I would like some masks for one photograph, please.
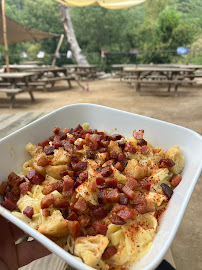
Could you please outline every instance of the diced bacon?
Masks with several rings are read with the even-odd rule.
[[[169,168],[174,166],[175,164],[175,163],[172,159],[166,158],[162,158],[159,162],[159,167],[164,168]]]
[[[20,193],[24,195],[26,195],[29,190],[30,192],[31,188],[31,183],[29,182],[25,182],[21,184],[20,183],[19,190],[20,188]]]
[[[54,148],[55,147],[57,149],[62,146],[62,145],[61,141],[60,136],[54,136],[52,144]]]
[[[151,182],[150,182],[145,179],[142,181],[141,180],[140,187],[140,188],[144,189],[148,191],[150,191],[151,186]]]
[[[53,133],[58,134],[59,134],[60,130],[61,129],[57,126],[55,126],[53,130]]]
[[[45,148],[44,146],[44,151],[46,155],[53,155],[54,153],[55,147],[54,146],[50,146],[48,147],[47,145]]]
[[[16,203],[8,199],[2,203],[2,206],[6,208],[7,210],[11,211],[15,210],[15,209],[17,205]]]
[[[140,139],[137,143],[137,145],[141,146],[146,145],[147,145],[147,141],[143,140],[145,139]]]
[[[64,128],[62,132],[62,133],[66,133],[65,134],[70,132],[70,129],[68,128]]]
[[[46,217],[50,216],[50,211],[48,209],[44,209],[42,210],[42,214],[45,218]]]
[[[101,140],[100,144],[102,147],[107,148],[107,146],[108,146],[110,142],[103,139],[104,140]]]
[[[104,167],[103,169],[102,167],[101,174],[103,177],[108,177],[113,173],[113,169],[110,167]]]
[[[86,227],[90,225],[91,223],[91,216],[87,214],[83,215],[80,215],[78,218],[78,220],[81,226],[85,228]]]
[[[44,147],[49,145],[49,140],[45,140],[43,141],[39,143],[38,142],[38,146],[40,146]]]
[[[8,193],[7,191],[5,195],[7,199],[13,202],[17,202],[19,197],[20,196],[16,196],[13,192],[9,191]]]
[[[69,214],[68,220],[74,221],[78,220],[78,216],[79,217],[74,211],[71,211],[70,216]]]
[[[73,144],[70,143],[70,141],[66,142],[65,141],[64,145],[63,145],[65,150],[71,154],[73,154],[74,150],[74,148]]]
[[[82,213],[86,211],[88,207],[87,208],[87,204],[84,198],[80,197],[74,206],[74,208],[80,212],[82,212]]]
[[[95,193],[97,189],[97,185],[96,182],[91,182],[90,187],[91,192]]]
[[[76,163],[71,163],[73,171],[77,171],[75,172],[79,171],[83,171],[86,170],[88,162],[86,161],[80,161]]]
[[[74,172],[69,170],[62,172],[61,175],[63,177],[67,175],[69,175],[72,179],[74,176]]]
[[[11,172],[8,177],[8,185],[9,183],[12,187],[16,186],[20,186],[19,185],[21,182],[21,177],[16,174],[13,172]]]
[[[120,162],[117,162],[114,166],[115,168],[121,172],[124,170],[123,167]]]
[[[131,209],[127,209],[123,210],[120,210],[117,214],[118,218],[119,217],[126,222],[128,221],[126,220],[132,219],[132,214],[130,210]]]
[[[136,153],[136,147],[130,144],[131,143],[126,143],[125,148],[124,146],[124,151],[127,152],[134,154]]]
[[[92,226],[90,226],[86,228],[86,231],[87,235],[92,236],[96,236],[98,234],[94,227]]]
[[[119,225],[124,225],[126,222],[115,214],[115,215],[110,216],[109,219],[112,223],[112,224]]]
[[[96,156],[94,152],[92,151],[88,151],[90,150],[86,151],[86,157],[87,159],[91,159],[94,160]]]
[[[11,192],[17,196],[19,197],[20,193],[19,186],[15,186],[11,188]]]
[[[43,194],[46,195],[54,191],[55,190],[59,191],[57,192],[62,192],[63,188],[63,184],[62,181],[57,181],[55,182],[50,184],[44,187],[42,191]]]
[[[92,212],[95,218],[98,219],[102,219],[106,217],[107,215],[107,210],[105,206],[98,206],[96,209],[92,210]]]
[[[125,168],[128,162],[128,160],[124,154],[120,153],[118,156],[118,160],[121,164],[123,168]]]
[[[82,182],[88,179],[88,171],[84,171],[79,174],[79,178]]]
[[[104,260],[107,260],[111,258],[111,257],[117,253],[117,248],[114,246],[110,246],[106,248],[102,256],[103,261]]]
[[[24,209],[23,214],[25,215],[29,218],[31,219],[34,213],[34,211],[33,207],[29,206],[28,206]]]
[[[138,212],[142,214],[145,213],[146,209],[146,204],[141,204],[141,203],[137,205],[136,204],[135,208]]]
[[[108,203],[114,203],[119,202],[120,197],[120,193],[119,193],[117,188],[115,189],[113,189],[107,192],[106,194],[106,198]]]
[[[118,141],[118,146],[123,150],[125,146],[126,143],[123,141]]]
[[[53,194],[49,194],[45,196],[41,201],[41,208],[43,209],[48,208],[53,204],[54,200],[54,195]]]
[[[145,204],[146,206],[147,200],[143,197],[136,197],[135,199],[134,197],[133,204],[136,205],[141,204]]]
[[[114,141],[116,140],[120,140],[122,137],[122,135],[118,134],[114,134],[110,136],[110,139]]]
[[[102,189],[106,188],[107,185],[106,184],[105,179],[101,177],[97,177],[96,180],[97,187],[98,189]]]
[[[46,167],[50,162],[48,158],[46,157],[48,156],[41,156],[37,162],[38,167],[39,166]]]
[[[93,226],[98,233],[104,235],[106,235],[108,228],[107,226],[102,224],[102,223],[98,221],[94,221],[93,224]]]
[[[147,154],[149,151],[149,147],[148,147],[145,145],[143,145],[140,149],[141,154]]]
[[[125,196],[121,196],[119,202],[121,205],[127,205],[129,201],[128,197],[124,195]]]
[[[182,180],[182,176],[179,174],[175,175],[174,175],[171,181],[171,188],[175,188],[181,181]]]
[[[117,179],[116,178],[112,178],[107,180],[106,181],[107,187],[112,188],[117,188]]]
[[[62,145],[64,145],[64,143],[65,143],[67,138],[67,134],[61,133],[60,137]]]
[[[110,159],[112,159],[116,160],[118,156],[118,154],[114,151],[110,151],[109,153]],[[105,152],[105,151],[104,150],[104,152]]]
[[[95,134],[91,134],[87,133],[85,136],[85,140],[88,142],[90,142],[97,146],[101,141],[102,137],[102,135]]]
[[[139,184],[136,179],[135,179],[131,177],[129,177],[128,180],[125,185],[131,189],[135,189],[134,188],[139,186]]]
[[[75,154],[71,154],[70,156],[71,162],[76,163],[78,163],[80,159],[79,160],[79,156]]]
[[[106,194],[106,190],[100,190],[98,194],[97,199],[99,204],[106,204],[107,203]]]
[[[133,137],[138,140],[143,139],[144,131],[145,130],[140,130],[138,131],[134,130],[133,133]]]
[[[117,204],[112,208],[111,213],[118,213],[120,210],[124,210],[128,208],[124,205]]]
[[[78,178],[74,181],[74,188],[76,188],[82,184],[84,182]]]
[[[67,175],[63,177],[63,190],[62,192],[63,196],[68,196],[73,194],[74,182],[72,178],[69,176]]]
[[[129,199],[134,199],[135,197],[135,192],[126,185],[122,188],[122,190],[126,195]]]
[[[6,191],[7,185],[8,185],[7,182],[3,181],[0,186],[0,195],[4,195]]]
[[[37,172],[37,171],[33,169],[34,170],[29,171],[27,174],[27,178],[32,184],[39,185],[45,180],[45,177]]]
[[[123,184],[117,184],[117,187],[120,193],[121,192],[122,194],[123,191],[122,190],[124,186]]]
[[[56,198],[54,202],[53,201],[53,205],[55,208],[59,208],[58,209],[67,207],[69,204],[70,203],[66,200],[61,198]]]
[[[69,233],[75,240],[78,237],[83,235],[83,233],[81,229],[80,225],[78,221],[69,221],[68,219],[67,224]]]

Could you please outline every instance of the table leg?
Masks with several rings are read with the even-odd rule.
[[[71,81],[69,79],[67,80],[70,90],[72,88]]]
[[[29,93],[32,101],[35,101],[35,99],[31,90],[30,89]]]

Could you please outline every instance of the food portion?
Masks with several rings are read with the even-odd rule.
[[[119,134],[108,134],[104,131],[93,130],[89,129],[88,124],[74,128],[66,128],[62,130],[58,127],[53,128],[53,134],[50,138],[40,142],[36,145],[30,142],[26,146],[26,150],[30,153],[31,159],[24,163],[22,172],[18,174],[11,172],[8,177],[8,181],[3,181],[0,186],[0,193],[3,199],[2,205],[23,221],[55,242],[83,262],[96,269],[128,269],[149,251],[156,233],[160,217],[166,208],[169,200],[173,194],[173,190],[182,180],[181,173],[184,167],[184,158],[181,154],[179,146],[175,146],[165,151],[159,147],[154,147],[144,139],[144,130],[134,131],[133,138],[126,138]]]

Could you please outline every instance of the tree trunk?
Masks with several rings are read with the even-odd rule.
[[[67,6],[60,4],[59,3],[59,7],[61,14],[62,22],[66,33],[67,41],[70,45],[70,48],[74,57],[79,65],[88,65],[88,62],[86,58],[83,54],[81,49],[76,38],[75,34],[71,20],[69,9]]]

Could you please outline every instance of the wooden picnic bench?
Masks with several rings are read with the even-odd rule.
[[[71,81],[76,81],[79,86],[83,89],[84,89],[84,87],[79,81],[78,77],[74,74],[70,73],[66,67],[59,67],[61,68],[53,67],[40,67],[38,68],[29,70],[36,73],[38,77],[37,81],[45,84],[45,87],[44,87],[46,90],[46,86],[49,84],[53,87],[57,81],[61,81],[64,80],[68,82],[68,84],[69,88],[73,88],[72,87]]]
[[[31,81],[32,76],[36,74],[32,73],[21,72],[23,73],[16,72],[12,72],[8,73],[0,73],[0,77],[2,80],[0,83],[0,85],[8,88],[0,88],[0,93],[6,93],[7,97],[10,97],[10,108],[12,109],[14,106],[15,100],[15,96],[20,93],[24,92],[28,92],[30,96],[32,101],[35,101],[34,96],[32,92],[33,90],[33,85],[32,87],[28,84],[32,82]],[[24,87],[23,87],[18,84],[22,83]]]
[[[58,77],[45,77],[37,81],[45,84],[45,86],[46,88],[46,85],[51,84],[52,88],[53,86],[54,88],[55,82],[64,80],[68,82],[69,89],[70,88],[72,88],[71,82],[72,80],[76,80],[75,77],[71,76],[62,76]]]
[[[195,81],[181,80],[166,80],[168,79],[162,80],[153,80],[143,79],[141,80],[133,80],[134,85],[135,83],[136,88],[136,92],[140,93],[141,89],[141,85],[144,84],[153,84],[168,85],[167,93],[175,95],[177,94],[178,88],[181,85],[193,85],[197,83]],[[173,87],[174,85],[174,92],[171,92],[170,90],[172,85]]]
[[[16,94],[18,94],[24,91],[20,88],[9,89],[7,88],[0,88],[0,93],[6,93],[9,98],[10,96],[10,109],[13,109],[14,108],[15,98]]]

